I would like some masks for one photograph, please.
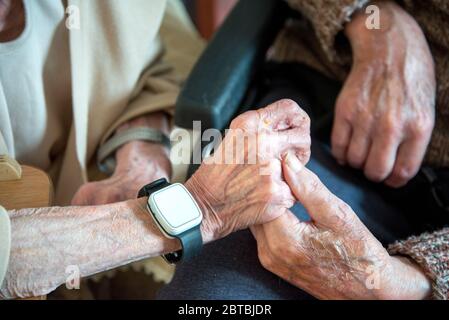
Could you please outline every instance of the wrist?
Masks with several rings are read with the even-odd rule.
[[[386,276],[384,276],[382,286],[380,298],[387,300],[423,300],[431,297],[432,289],[432,285],[430,280],[415,262],[406,257],[398,256],[391,256],[389,265],[386,271]]]
[[[149,170],[146,170],[149,166],[155,166],[163,172],[166,178],[170,178],[171,172],[171,164],[169,159],[170,155],[170,151],[167,147],[160,143],[148,141],[134,140],[136,141],[131,141],[118,148],[115,154],[116,162],[116,168],[114,173],[127,172],[134,168],[142,171],[137,170],[139,174],[143,174]],[[169,136],[170,130],[170,125],[168,115],[163,112],[155,112],[150,114],[138,117],[130,120],[121,125],[116,131],[118,133],[132,128],[147,127],[155,129],[163,133],[164,135]]]
[[[142,236],[142,241],[137,241],[135,247],[139,251],[137,255],[144,255],[153,256],[181,250],[181,246],[179,241],[175,239],[166,237],[160,230],[156,223],[148,211],[147,206],[148,198],[146,197],[130,200],[122,203],[133,212],[135,217],[146,225],[145,232]],[[135,230],[124,230],[128,235]],[[120,203],[116,205],[121,205]]]
[[[202,213],[203,217],[201,227],[201,231],[204,243],[208,243],[221,238],[223,233],[222,231],[224,228],[222,222],[211,204],[211,201],[207,199],[207,191],[202,187],[200,182],[193,175],[184,185],[193,197],[198,205]]]
[[[120,147],[116,152],[116,166],[114,174],[119,174],[124,172],[128,174],[134,172],[143,179],[146,179],[145,173],[147,173],[152,177],[154,172],[159,172],[160,178],[164,177],[169,179],[171,175],[171,163],[169,157],[169,150],[161,144],[151,142],[137,141],[132,141]]]
[[[350,43],[352,48],[354,59],[359,60],[364,58],[368,60],[379,58],[383,53],[384,48],[388,46],[390,38],[387,35],[394,27],[397,22],[397,18],[395,14],[398,10],[402,10],[399,6],[392,2],[388,1],[375,1],[370,3],[370,5],[375,5],[379,10],[379,27],[375,29],[370,28],[367,26],[367,22],[370,17],[365,11],[364,9],[356,12],[352,17],[350,22],[345,25],[344,32]]]
[[[375,33],[379,34],[380,32],[388,30],[392,25],[394,13],[398,10],[403,10],[397,5],[391,1],[370,1],[369,3],[359,10],[358,10],[352,15],[351,19],[344,27],[344,33],[349,39],[356,38],[362,35],[367,34],[371,34]],[[366,8],[373,5],[379,9],[379,28],[367,28],[367,22],[370,17],[370,12],[366,13]]]

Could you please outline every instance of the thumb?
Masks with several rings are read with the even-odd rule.
[[[289,151],[283,162],[283,170],[285,178],[292,192],[297,199],[305,208],[314,222],[322,225],[332,230],[339,230],[343,227],[351,224],[356,215],[349,206],[329,191],[316,175],[304,166],[299,160],[295,154]]]

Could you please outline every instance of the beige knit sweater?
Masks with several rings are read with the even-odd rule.
[[[367,4],[370,0],[287,0],[291,7],[299,11],[306,19],[302,21],[289,21],[277,40],[272,53],[271,59],[276,61],[305,63],[330,77],[343,81],[349,73],[351,62],[351,53],[340,49],[338,45],[337,37],[343,29],[346,22],[349,22],[353,13]],[[435,60],[437,79],[437,101],[436,124],[426,158],[426,163],[436,167],[449,167],[449,0],[398,0],[397,2],[415,18],[425,33]],[[426,234],[393,244],[389,248],[390,253],[405,255],[413,259],[422,267],[433,282],[434,298],[441,299],[449,299],[449,228],[430,234]],[[311,27],[315,32],[310,32]]]

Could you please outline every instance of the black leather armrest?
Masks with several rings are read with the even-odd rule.
[[[194,120],[201,120],[202,129],[215,128],[221,130],[227,126],[240,107],[241,102],[258,66],[264,62],[266,53],[283,24],[288,15],[289,9],[285,2],[281,0],[240,0],[210,43],[198,61],[181,92],[176,105],[175,124],[181,127],[191,129]]]

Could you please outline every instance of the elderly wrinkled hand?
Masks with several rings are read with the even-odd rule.
[[[352,69],[337,100],[332,138],[332,153],[341,164],[347,164],[358,169],[363,169],[366,176],[371,180],[385,183],[392,187],[401,187],[417,174],[422,162],[434,128],[436,84],[433,58],[423,32],[413,18],[397,5],[389,2],[375,3],[380,9],[380,30],[371,30],[366,27],[366,14],[357,14],[347,26],[345,30],[353,51],[353,62]]]
[[[127,200],[135,198],[140,188],[149,182],[162,178],[170,179],[171,171],[171,164],[168,155],[168,151],[164,146],[140,141],[133,141],[122,147],[117,153],[117,161],[120,165],[116,168],[112,176],[104,180],[91,182],[84,184],[77,192],[73,198],[71,204],[76,206],[99,205],[113,203]]]
[[[140,188],[149,182],[162,178],[170,179],[172,169],[169,157],[169,150],[161,144],[136,140],[127,143],[119,148],[115,155],[117,165],[111,177],[100,181],[89,182],[81,186],[73,198],[71,204],[79,206],[108,204],[127,200],[135,198]],[[149,127],[157,129],[168,135],[169,129],[168,119],[164,113],[157,112],[152,114],[133,119],[127,122],[120,127],[118,131],[125,130],[132,127]]]
[[[186,186],[198,202],[204,214],[203,229],[214,239],[223,237],[235,231],[246,228],[254,224],[270,221],[285,213],[294,203],[294,198],[289,188],[282,177],[281,160],[283,155],[289,151],[295,153],[304,164],[308,161],[310,154],[310,121],[308,115],[292,100],[281,100],[265,108],[255,111],[246,112],[232,121],[230,128],[221,144],[210,158],[206,159],[196,173],[187,181]]]
[[[259,258],[264,267],[287,281],[320,299],[422,299],[428,297],[431,285],[422,272],[406,258],[392,257],[363,224],[349,206],[330,192],[312,172],[305,168],[295,155],[288,154],[283,164],[284,176],[296,199],[305,207],[311,218],[310,222],[301,221],[290,212],[269,223],[251,228],[257,241]]]

